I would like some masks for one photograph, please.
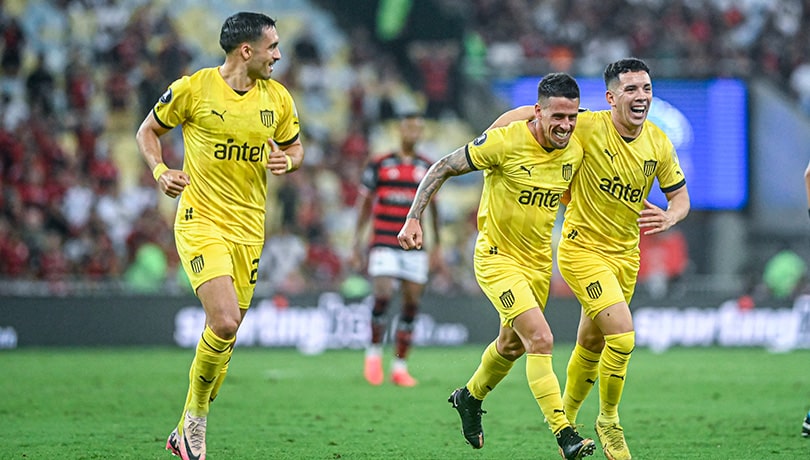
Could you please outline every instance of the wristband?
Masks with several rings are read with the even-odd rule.
[[[293,168],[293,163],[292,159],[289,155],[285,154],[286,161],[287,165],[286,168],[286,172],[290,172]]]
[[[157,181],[158,181],[161,175],[169,169],[165,164],[166,163],[161,162],[156,165],[152,171],[152,174],[156,182]]]

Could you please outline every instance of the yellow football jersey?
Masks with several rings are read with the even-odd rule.
[[[611,111],[583,112],[579,114],[574,136],[578,138],[584,150],[583,164],[571,187],[572,197],[564,215],[563,237],[583,247],[596,249],[606,253],[621,252],[637,249],[639,237],[638,217],[656,177],[662,191],[668,193],[685,185],[685,178],[674,147],[664,132],[650,121],[645,121],[641,134],[635,139],[628,141],[622,138],[611,122]]]
[[[574,137],[566,148],[547,151],[534,138],[525,121],[517,121],[508,126],[488,131],[467,145],[466,150],[471,165],[483,171],[484,183],[477,218],[479,234],[475,251],[492,254],[501,254],[511,257],[527,266],[545,266],[551,263],[552,251],[551,247],[552,229],[556,219],[562,195],[568,188],[583,160],[583,151],[578,141]]]
[[[299,122],[293,99],[284,86],[274,80],[257,80],[255,86],[243,94],[239,94],[224,81],[217,68],[205,68],[173,82],[154,107],[153,112],[159,123],[167,129],[182,125],[184,145],[184,160],[183,169],[190,177],[190,183],[181,195],[175,221],[176,229],[216,226],[224,238],[243,244],[261,244],[264,240],[264,224],[267,189],[267,163],[270,149],[266,142],[270,139],[283,146],[294,142],[299,136]]]

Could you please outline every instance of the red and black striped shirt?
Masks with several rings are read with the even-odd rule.
[[[372,228],[371,247],[380,246],[401,249],[396,236],[404,223],[419,184],[431,165],[428,159],[420,155],[413,157],[404,157],[395,153],[390,153],[371,161],[363,172],[362,183],[375,197],[374,203],[372,207]]]

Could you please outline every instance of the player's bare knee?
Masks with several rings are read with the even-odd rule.
[[[532,354],[551,354],[553,347],[553,341],[554,343],[553,334],[549,331],[535,331],[530,336],[525,339],[525,344],[526,352]]]
[[[222,317],[210,319],[209,322],[209,326],[216,335],[222,339],[229,340],[235,337],[239,327],[240,322],[238,318]]]
[[[497,347],[497,352],[506,359],[510,361],[514,361],[521,357],[525,352],[523,344],[519,341],[509,341],[499,340]]]
[[[590,333],[583,333],[580,331],[577,338],[579,345],[588,350],[595,353],[600,353],[604,347],[605,343],[605,337],[600,333],[588,334]]]

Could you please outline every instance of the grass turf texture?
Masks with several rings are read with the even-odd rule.
[[[421,383],[415,388],[396,388],[388,382],[379,387],[369,387],[362,378],[362,351],[331,351],[315,356],[304,356],[293,350],[237,348],[222,392],[212,407],[208,425],[208,455],[209,459],[557,459],[556,445],[527,386],[523,358],[484,403],[485,448],[475,452],[461,438],[459,417],[445,400],[453,389],[464,384],[478,363],[484,345],[455,348],[424,348],[412,350],[410,370]],[[166,438],[179,418],[192,351],[176,349],[26,349],[0,352],[0,459],[172,459],[164,447]],[[785,459],[810,458],[810,440],[800,437],[801,422],[810,403],[810,351],[771,354],[759,349],[674,349],[659,355],[640,348],[633,355],[621,412],[628,442],[636,459]],[[580,413],[581,433],[592,438],[598,393],[594,389]],[[562,380],[571,345],[559,343],[554,353],[555,367]],[[603,458],[600,446],[593,458]]]

